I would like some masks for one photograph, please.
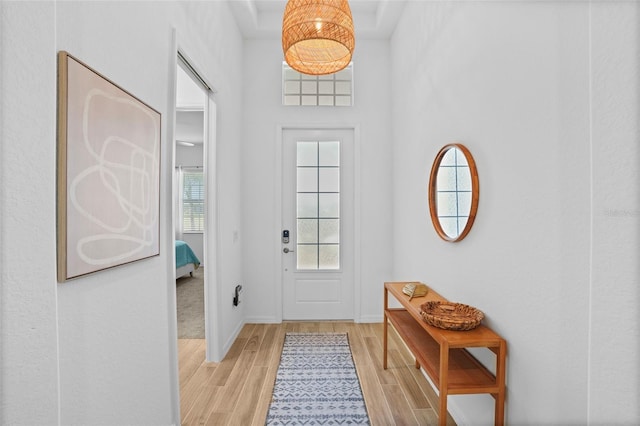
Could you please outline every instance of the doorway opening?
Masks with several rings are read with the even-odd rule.
[[[216,325],[217,251],[217,219],[215,118],[216,106],[213,100],[213,90],[179,50],[177,57],[176,74],[176,103],[175,107],[174,160],[175,171],[173,190],[175,236],[176,244],[176,303],[178,347],[182,348],[187,341],[191,347],[195,344],[208,360],[215,357],[218,350]]]

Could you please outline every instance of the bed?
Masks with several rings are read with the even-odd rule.
[[[175,253],[176,259],[175,263],[176,271],[176,278],[179,278],[188,274],[193,277],[193,272],[199,267],[200,261],[191,248],[186,242],[179,240],[175,240]]]

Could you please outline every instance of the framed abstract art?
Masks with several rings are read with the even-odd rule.
[[[66,52],[58,52],[58,137],[57,170],[57,247],[58,281],[62,282],[109,268],[159,255],[159,203],[161,114],[151,107]]]

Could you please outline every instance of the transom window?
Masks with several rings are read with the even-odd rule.
[[[297,143],[297,176],[296,183],[297,191],[297,270],[335,270],[340,269],[340,141],[317,141],[313,142],[301,141]]]
[[[334,74],[324,75],[319,76],[303,74],[293,69],[283,62],[283,105],[288,106],[351,106],[353,95],[353,65],[351,64],[344,69]]]

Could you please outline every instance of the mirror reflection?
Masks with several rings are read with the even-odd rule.
[[[462,144],[451,144],[444,147],[437,156],[432,169],[430,181],[429,198],[432,221],[439,235],[447,241],[460,241],[469,231],[474,219],[477,208],[478,194],[478,179],[474,161],[469,151]]]

